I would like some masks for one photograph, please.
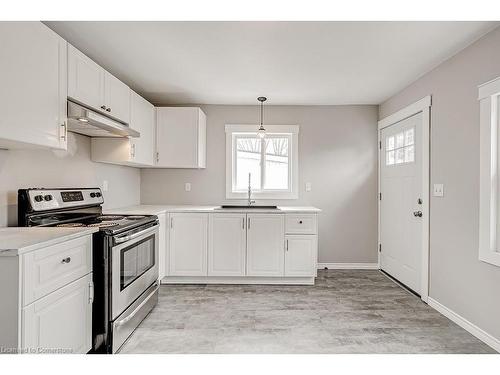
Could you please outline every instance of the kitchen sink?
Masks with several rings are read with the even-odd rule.
[[[278,209],[278,207],[274,205],[249,205],[251,206],[245,205],[223,205],[218,209]]]

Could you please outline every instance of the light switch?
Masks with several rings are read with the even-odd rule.
[[[442,184],[434,184],[433,187],[433,196],[436,197],[443,197],[444,195],[444,185]]]
[[[108,191],[109,187],[108,181],[106,180],[104,180],[102,186],[103,191],[106,192]]]
[[[191,184],[189,183],[185,183],[185,190],[186,192],[190,192],[191,190]]]
[[[310,182],[306,182],[308,183],[305,183],[305,190],[306,192],[310,192],[312,189],[312,184]]]

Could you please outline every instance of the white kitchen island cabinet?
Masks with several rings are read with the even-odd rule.
[[[207,239],[208,215],[203,213],[172,213],[170,216],[169,261],[169,276],[207,276]]]
[[[92,346],[92,305],[93,301],[92,260],[92,233],[96,232],[98,228],[0,228],[0,268],[2,304],[0,311],[0,346],[5,353],[88,353]]]
[[[66,56],[67,42],[41,22],[0,22],[0,80],[1,84],[0,99],[2,106],[0,121],[0,148],[37,148],[42,147],[58,149],[67,149],[67,113],[66,104],[67,82],[67,65]]]

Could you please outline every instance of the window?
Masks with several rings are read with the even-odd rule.
[[[414,137],[414,127],[403,132],[390,136],[386,138],[386,164],[387,166],[399,164],[408,163],[414,162],[415,158]]]
[[[480,201],[479,224],[479,260],[499,266],[500,266],[500,245],[499,241],[500,229],[500,204],[498,176],[500,172],[499,134],[500,126],[500,118],[499,114],[500,102],[500,77],[479,87],[480,115]]]
[[[298,140],[298,126],[277,126],[266,125],[267,135],[262,139],[257,136],[255,125],[226,125],[226,199],[246,199],[248,195],[248,186],[251,182],[252,198],[257,199],[298,199]]]

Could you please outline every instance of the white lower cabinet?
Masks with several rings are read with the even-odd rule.
[[[73,353],[84,354],[91,350],[92,342],[92,305],[94,297],[94,288],[92,278],[92,234],[85,234],[73,239],[65,239],[58,243],[34,250],[0,257],[0,294],[2,298],[2,304],[0,308],[0,348],[7,353]]]
[[[170,213],[170,220],[169,257],[169,276],[207,276],[207,242],[208,220],[208,214],[202,213]]]
[[[316,214],[305,214],[301,215],[281,213],[212,212],[209,213],[188,212],[171,212],[167,214],[167,241],[165,275],[162,279],[162,283],[182,283],[275,284],[295,284],[312,285],[316,276],[318,243]]]
[[[298,277],[307,276],[312,277],[316,275],[317,257],[317,236],[313,235],[287,235],[285,238],[285,276],[291,276]]]
[[[29,353],[87,353],[92,347],[92,292],[89,286],[92,282],[92,273],[83,277],[44,297],[25,307],[22,312],[22,348]]]
[[[245,276],[246,238],[246,214],[217,213],[209,215],[209,234],[208,257],[208,276]]]
[[[247,214],[247,276],[284,276],[284,222],[283,215],[279,214]]]

